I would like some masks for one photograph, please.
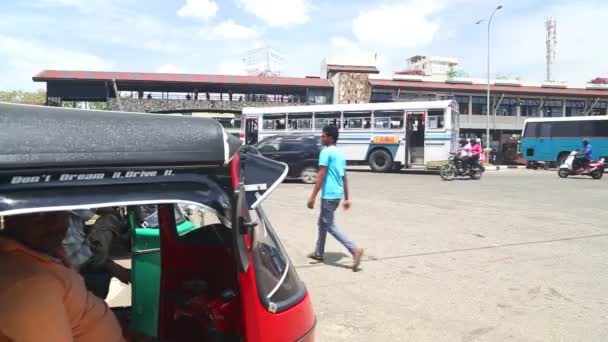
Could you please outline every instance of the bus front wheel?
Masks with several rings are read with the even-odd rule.
[[[374,172],[387,172],[391,170],[393,162],[390,154],[385,150],[380,149],[372,152],[369,157],[369,164],[371,168]]]

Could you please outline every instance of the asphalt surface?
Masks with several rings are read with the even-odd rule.
[[[508,170],[486,173],[480,181],[460,180],[444,183],[437,174],[377,174],[359,171],[349,173],[353,203],[351,211],[339,210],[337,223],[366,251],[360,273],[350,270],[351,257],[329,236],[325,263],[314,263],[305,257],[313,248],[316,240],[318,211],[306,209],[306,200],[312,187],[294,182],[284,184],[266,201],[265,208],[300,276],[306,283],[311,293],[318,322],[316,334],[319,341],[608,341],[608,300],[604,296],[608,291],[608,213],[605,209],[608,198],[608,179],[575,178],[559,179],[554,171]],[[126,290],[114,287],[112,297],[124,299]]]

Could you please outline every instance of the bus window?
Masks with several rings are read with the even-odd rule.
[[[599,137],[608,138],[608,120],[597,120],[599,121],[594,121],[595,125],[594,134],[595,137]]]
[[[373,127],[377,129],[402,129],[404,125],[404,116],[403,111],[398,110],[394,110],[390,111],[389,110],[385,111],[374,111],[374,123]]]
[[[266,130],[285,130],[286,124],[286,114],[264,114],[263,117],[263,129]]]
[[[288,130],[312,130],[312,113],[294,113],[288,114],[288,118],[287,120],[288,124],[287,126]]]
[[[428,113],[428,129],[443,129],[445,126],[445,114],[444,110],[429,110]]]
[[[551,127],[553,123],[549,122],[543,122],[538,126],[540,126],[539,131],[540,131],[539,136],[541,138],[550,138],[551,136]]]
[[[365,111],[363,112],[344,112],[343,117],[344,117],[344,121],[343,125],[345,129],[371,129],[371,111]]]
[[[534,122],[530,122],[525,124],[524,132],[523,137],[526,138],[534,138],[538,137],[539,133],[538,130],[538,123]]]
[[[335,126],[339,128],[341,127],[341,112],[320,112],[315,114],[315,129],[322,129],[324,126],[331,125]]]

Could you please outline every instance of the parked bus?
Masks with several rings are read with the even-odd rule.
[[[337,126],[340,131],[338,146],[342,148],[349,164],[367,163],[375,172],[385,172],[418,165],[427,168],[437,168],[448,160],[449,152],[456,148],[459,135],[459,124],[458,103],[452,100],[444,101],[375,103],[278,107],[261,108],[249,107],[243,109],[241,133],[240,137],[249,146],[267,137],[275,135],[307,133],[320,134],[323,127],[327,125]]]
[[[586,138],[589,139],[593,147],[593,155],[595,159],[599,159],[603,157],[608,157],[608,116],[586,116],[584,117],[546,118],[527,119],[524,125],[521,142],[521,151],[523,158],[532,163],[541,162],[550,163],[557,162],[560,166],[571,151],[582,148],[581,140]]]

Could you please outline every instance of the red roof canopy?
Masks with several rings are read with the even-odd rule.
[[[132,82],[172,83],[211,84],[236,85],[273,86],[309,87],[326,88],[332,88],[333,86],[329,80],[325,79],[307,78],[279,77],[245,76],[223,75],[186,74],[150,73],[122,72],[71,71],[67,70],[44,70],[33,77],[33,81],[40,82],[58,80],[77,80],[100,81],[108,81],[114,79],[118,82]]]
[[[438,82],[412,81],[390,80],[370,79],[370,83],[372,87],[377,87],[396,88],[418,90],[431,90],[457,92],[482,92],[486,91],[486,85],[480,84],[457,84]],[[569,88],[553,88],[525,86],[510,86],[490,85],[491,92],[501,92],[515,94],[544,95],[551,96],[561,95],[562,96],[589,96],[608,97],[608,90],[575,89]]]
[[[329,71],[340,72],[340,71],[347,72],[352,72],[369,73],[378,74],[379,70],[374,66],[359,66],[339,65],[327,65],[327,70]]]
[[[604,78],[598,77],[590,81],[590,83],[599,84],[608,84],[608,78]]]
[[[425,75],[425,73],[423,70],[415,69],[405,69],[407,70],[403,70],[395,72],[395,74],[400,75]]]

